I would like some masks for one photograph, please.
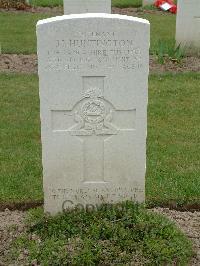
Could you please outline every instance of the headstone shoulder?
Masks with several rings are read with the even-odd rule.
[[[49,18],[41,20],[40,19],[37,23],[38,28],[41,25],[46,25],[44,24],[50,23],[62,21],[74,19],[100,18],[104,19],[118,19],[123,21],[129,21],[137,23],[141,23],[145,24],[150,25],[150,23],[148,20],[141,18],[124,15],[115,14],[99,13],[88,13],[86,14],[74,14],[59,16]]]

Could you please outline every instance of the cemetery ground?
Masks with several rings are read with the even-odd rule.
[[[103,261],[109,263],[132,263],[136,265],[150,264],[161,265],[165,262],[176,261],[181,265],[185,265],[192,254],[190,245],[185,237],[168,221],[160,217],[145,211],[129,203],[123,210],[118,213],[118,209],[104,210],[97,212],[84,212],[68,213],[63,217],[49,218],[44,217],[41,208],[29,211],[28,217],[22,210],[41,205],[43,200],[39,109],[38,80],[36,73],[37,69],[35,27],[37,20],[62,13],[60,8],[50,9],[37,8],[35,13],[31,12],[6,11],[0,12],[0,30],[2,55],[0,57],[0,65],[1,147],[0,206],[0,210],[8,209],[0,214],[0,242],[0,263],[7,265],[8,259],[12,257],[20,265],[25,265],[29,259],[33,266],[42,261],[44,265],[62,265],[67,260],[77,265],[81,265],[80,261],[86,265],[91,265]],[[179,50],[174,50],[175,22],[175,16],[151,10],[129,8],[127,9],[113,9],[113,12],[139,16],[146,18],[151,21],[151,74],[149,78],[148,137],[147,146],[146,206],[156,212],[164,214],[177,223],[184,233],[192,240],[196,254],[189,265],[200,265],[200,235],[199,231],[200,223],[200,215],[198,211],[192,212],[200,209],[200,168],[199,137],[200,127],[199,108],[200,58],[193,56],[187,57]],[[14,238],[14,245],[10,250],[10,244]],[[175,210],[163,209],[157,207],[168,207]],[[114,233],[115,243],[110,240]],[[43,2],[37,1],[38,5]],[[15,238],[19,237],[16,243]],[[92,236],[89,240],[88,235]]]

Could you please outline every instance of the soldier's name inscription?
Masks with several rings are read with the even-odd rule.
[[[118,68],[126,70],[132,69],[137,69],[141,68],[141,50],[138,46],[133,38],[135,34],[133,34],[132,39],[122,39],[118,38],[116,32],[89,32],[89,33],[78,32],[74,34],[74,38],[56,39],[52,44],[52,49],[47,51],[48,55],[48,60],[46,68],[48,70],[58,70],[72,71],[85,69],[86,67],[89,69],[94,69],[107,68],[114,69]]]

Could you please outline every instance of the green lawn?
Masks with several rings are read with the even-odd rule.
[[[41,19],[47,18],[49,16],[46,14],[34,14],[30,13],[16,14],[9,12],[4,13],[0,12],[0,42],[2,53],[8,53],[27,54],[36,53],[36,33],[35,35],[37,21]]]
[[[63,0],[30,0],[30,4],[33,6],[38,6],[49,7],[47,6],[51,7],[58,6],[62,6],[63,4]]]
[[[153,54],[158,53],[160,50],[160,43],[166,44],[165,45],[166,54],[169,48],[173,49],[175,45],[175,40],[176,20],[176,16],[174,15],[167,15],[149,14],[145,14],[141,16],[149,21],[151,25],[150,27],[151,29],[151,41],[150,52]]]
[[[48,14],[34,14],[30,13],[22,14],[16,14],[9,12],[5,13],[0,13],[0,40],[2,51],[2,53],[8,53],[27,54],[36,53],[36,41],[35,26],[37,21],[48,17]],[[170,47],[174,45],[175,27],[175,23],[176,17],[173,15],[169,15],[147,14],[143,14],[142,17],[149,20],[151,24],[151,52],[153,53],[158,52],[160,48],[159,41],[164,42],[166,47]]]
[[[0,122],[1,133],[0,138],[1,147],[0,152],[0,202],[12,201],[37,200],[42,198],[42,190],[41,157],[39,113],[38,84],[37,77],[32,75],[0,75],[0,92],[1,98],[0,111],[1,115]]]
[[[200,78],[200,74],[189,74],[182,74],[159,76],[151,76],[149,90],[149,109],[148,132],[148,155],[147,168],[146,191],[148,200],[157,203],[165,202],[172,200],[180,204],[183,202],[193,202],[198,201],[200,204],[200,144],[200,104],[199,106],[200,99],[199,88]]]
[[[199,105],[200,99],[199,88],[200,74],[189,74],[184,74],[156,76],[150,76],[149,95],[148,141],[148,152],[146,186],[147,203],[166,203],[173,200],[179,203],[200,202],[200,162],[200,115],[199,117],[200,109]],[[12,202],[42,199],[42,176],[40,134],[38,87],[38,79],[36,75],[28,75],[0,74],[0,83],[1,119],[0,123],[1,129],[1,141],[0,192],[0,202]]]
[[[112,6],[121,7],[138,7],[142,5],[142,0],[112,0]],[[63,5],[63,0],[32,0],[30,1],[31,5],[36,6],[59,6]]]

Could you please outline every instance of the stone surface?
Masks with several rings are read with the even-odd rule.
[[[153,5],[155,1],[156,0],[143,0],[143,6],[148,5]]]
[[[64,0],[64,14],[66,15],[71,14],[90,13],[111,13],[111,0]]]
[[[83,14],[65,16],[47,19],[38,22],[37,26],[39,77],[40,90],[43,167],[45,211],[54,214],[67,208],[72,208],[78,205],[81,208],[96,208],[96,205],[103,203],[113,203],[126,200],[135,200],[143,203],[145,196],[146,135],[147,129],[147,98],[149,62],[149,23],[145,20],[126,16],[105,14]]]
[[[185,48],[191,52],[191,53],[198,52],[200,55],[200,1],[198,0],[179,0],[178,3],[177,15],[176,28],[176,41],[177,45],[181,44],[181,47]]]

